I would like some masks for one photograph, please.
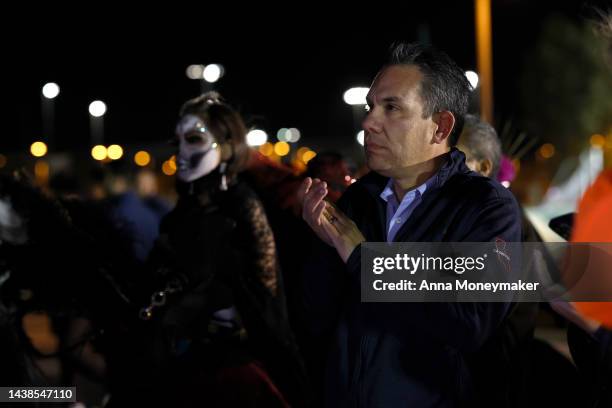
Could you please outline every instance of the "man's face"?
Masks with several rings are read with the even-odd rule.
[[[376,76],[367,97],[369,111],[362,124],[365,134],[365,151],[368,168],[388,177],[398,177],[415,166],[423,163],[439,155],[440,145],[434,143],[433,138],[438,127],[431,116],[423,118],[423,103],[420,93],[420,86],[423,76],[417,66],[409,65],[394,65],[385,68]]]

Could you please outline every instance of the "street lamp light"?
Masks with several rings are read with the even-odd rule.
[[[345,102],[350,105],[367,105],[366,98],[370,88],[364,87],[355,87],[349,89],[344,93],[343,98]]]
[[[120,159],[123,155],[123,149],[120,145],[114,144],[107,147],[107,157],[112,160],[116,160]]]
[[[268,135],[263,130],[257,129],[253,129],[247,133],[246,138],[247,144],[250,146],[259,146],[267,142],[268,139]]]
[[[277,133],[277,139],[284,142],[295,143],[299,141],[301,137],[301,132],[296,128],[281,128]]]
[[[90,103],[89,108],[89,112],[91,116],[96,117],[102,117],[106,112],[107,108],[105,103],[99,100],[97,100]]]
[[[479,77],[477,73],[473,71],[466,71],[465,74],[466,77],[472,88],[472,89],[476,89],[478,85],[479,81]]]
[[[198,79],[202,79],[205,66],[197,64],[194,64],[189,66],[186,70],[186,74],[189,79],[197,80]]]
[[[105,146],[101,145],[95,145],[91,150],[91,155],[95,160],[100,161],[105,160],[107,157],[107,149]]]
[[[224,71],[222,66],[218,64],[208,64],[204,69],[202,74],[202,78],[207,82],[212,83],[217,82],[223,75]]]
[[[100,100],[96,100],[91,102],[89,106],[90,120],[90,127],[91,145],[99,145],[103,144],[104,136],[104,116],[107,110],[106,104]]]
[[[36,157],[42,157],[46,155],[47,151],[47,146],[44,142],[40,141],[35,141],[37,142],[32,143],[30,147],[30,151],[33,156]]]
[[[59,86],[55,83],[52,82],[45,84],[42,89],[42,93],[44,97],[48,99],[52,99],[56,98],[59,94],[60,90]]]

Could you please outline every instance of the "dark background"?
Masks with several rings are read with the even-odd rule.
[[[90,146],[88,104],[95,99],[102,99],[109,107],[105,116],[105,143],[137,145],[161,142],[171,137],[179,107],[185,100],[200,93],[200,83],[186,78],[185,69],[190,64],[222,63],[227,73],[215,86],[231,103],[239,108],[249,124],[263,128],[272,137],[280,127],[297,127],[302,133],[302,144],[343,146],[355,143],[356,126],[352,109],[342,101],[343,92],[351,86],[367,86],[381,64],[391,42],[402,39],[427,41],[446,51],[465,69],[476,69],[473,1],[439,2],[373,2],[360,7],[337,4],[307,5],[295,4],[266,9],[227,3],[221,7],[200,3],[197,7],[168,3],[151,8],[153,3],[113,8],[90,2],[86,7],[71,6],[65,10],[44,10],[31,5],[17,15],[4,13],[3,22],[13,24],[10,29],[3,29],[2,69],[5,73],[3,86],[0,152],[25,152],[34,140],[44,140],[41,112],[41,86],[50,81],[60,84],[61,92],[55,103],[55,135],[52,150],[68,151],[86,149]],[[560,13],[578,20],[594,16],[593,6],[610,7],[607,1],[565,1],[493,0],[494,91],[496,120],[512,118],[517,109],[517,82],[521,69],[528,63],[524,57],[538,35],[541,22],[551,14]]]

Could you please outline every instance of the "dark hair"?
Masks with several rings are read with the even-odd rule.
[[[423,76],[420,93],[424,103],[424,116],[428,117],[437,112],[444,111],[449,111],[455,116],[455,125],[448,139],[450,147],[456,145],[464,123],[464,117],[467,113],[471,88],[463,70],[445,53],[430,46],[417,43],[395,43],[391,46],[389,59],[387,65],[414,65],[418,67]]]
[[[489,159],[492,163],[492,172],[490,177],[494,179],[498,173],[501,161],[502,152],[500,140],[495,129],[490,124],[480,120],[477,116],[467,114],[465,117],[465,122],[463,131],[460,137],[460,142],[468,149],[475,159],[480,160]]]
[[[190,114],[200,117],[210,129],[212,133],[220,143],[228,143],[232,146],[233,152],[232,158],[228,162],[227,174],[232,177],[243,170],[246,165],[248,157],[248,147],[246,143],[246,127],[239,113],[226,103],[219,93],[212,91],[203,94],[184,103],[179,112],[180,117]]]

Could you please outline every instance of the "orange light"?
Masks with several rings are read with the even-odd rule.
[[[289,143],[282,141],[278,142],[274,145],[274,153],[278,155],[279,156],[285,156],[289,153],[290,149]]]
[[[271,156],[274,152],[274,147],[271,143],[267,142],[266,142],[259,147],[259,151],[265,156]]]
[[[316,156],[316,153],[314,151],[310,150],[309,150],[302,155],[302,162],[303,160],[306,164]]]
[[[480,75],[480,80],[481,88],[480,92],[481,116],[484,121],[490,122],[493,118],[493,68],[492,45],[492,28],[491,5],[491,0],[475,0],[476,47],[477,55],[477,70]]]
[[[171,160],[166,160],[162,165],[162,171],[165,175],[170,176],[174,175],[176,172],[176,163]]]
[[[146,166],[150,163],[151,159],[150,155],[148,152],[144,151],[138,151],[134,156],[134,161],[137,165],[142,167]]]
[[[41,184],[45,184],[48,182],[49,178],[49,166],[47,162],[43,160],[37,160],[34,167],[34,171],[35,177],[38,183]]]
[[[297,151],[297,156],[301,161],[303,154],[310,150],[308,147],[300,147]]]
[[[603,148],[606,144],[606,139],[603,135],[599,134],[595,134],[591,136],[590,140],[590,144],[594,147]]]
[[[545,159],[548,159],[554,156],[555,152],[555,148],[552,144],[548,143],[547,143],[543,145],[542,145],[539,150],[540,155]]]
[[[607,148],[612,148],[612,133],[611,133],[606,137],[606,141],[605,146]]]

